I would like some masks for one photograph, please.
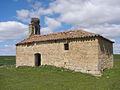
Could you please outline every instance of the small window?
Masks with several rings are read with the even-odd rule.
[[[67,43],[65,44],[64,45],[64,50],[69,50],[69,44]]]

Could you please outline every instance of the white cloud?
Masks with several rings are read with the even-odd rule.
[[[60,27],[61,25],[62,24],[53,18],[45,17],[45,24],[50,28],[54,30],[55,29]]]
[[[15,45],[5,45],[5,47],[0,48],[0,55],[3,56],[10,55],[8,56],[15,55],[16,54],[15,49]]]
[[[19,22],[13,21],[10,21],[6,22],[0,22],[0,41],[4,42],[2,41],[12,40],[16,40],[22,37],[25,37],[27,35],[28,29],[27,31],[28,27],[28,26],[23,24]]]
[[[50,14],[48,15],[52,14],[52,11],[49,9],[46,10],[42,8],[38,8],[40,9],[36,9],[26,10],[27,9],[18,10],[16,11],[17,15],[16,17],[17,19],[22,21],[25,22],[30,22],[30,19],[34,17],[36,17],[40,18],[41,14],[42,15]],[[36,6],[35,8],[37,8]],[[33,6],[32,5],[32,7],[33,7]]]
[[[45,25],[47,25],[47,27],[41,29],[41,31],[45,34],[53,32],[54,30],[61,27],[61,23],[57,21],[57,20],[53,18],[45,17]]]
[[[19,10],[15,11],[17,12],[17,19],[21,20],[25,22],[29,22],[29,16],[30,12],[31,11],[27,10],[21,9],[23,10]]]
[[[85,30],[89,32],[91,32],[102,35],[103,36],[109,38],[119,38],[120,36],[120,25],[112,24],[102,24],[98,25],[94,25],[86,27],[83,27],[79,25],[76,25],[71,28],[73,30],[77,29],[81,29]]]
[[[105,23],[113,23],[120,22],[120,20],[117,18],[120,18],[120,11],[119,13],[120,9],[120,2],[117,0],[105,0],[107,1],[103,0],[76,0],[78,1],[70,0],[57,0],[52,3],[51,3],[49,8],[51,9],[53,13],[61,14],[60,15],[59,20],[65,22],[69,24],[73,24],[76,25],[74,24],[87,25],[91,25]]]
[[[45,28],[41,28],[41,32],[44,34],[52,33],[53,31],[47,27],[43,27]]]
[[[113,48],[114,51],[114,54],[120,54],[120,41],[116,41],[113,46],[114,50]]]
[[[35,1],[36,2],[32,5],[31,6],[34,10],[35,8],[35,10],[40,8],[42,4],[41,2]]]
[[[0,49],[0,55],[15,55],[15,43],[18,42],[18,39],[21,39],[23,36],[25,39],[28,33],[28,26],[23,24],[19,22],[13,21],[9,21],[7,22],[0,22],[0,42],[2,42],[4,46],[1,46]],[[6,41],[11,41],[11,43],[10,43]]]
[[[4,44],[4,47],[15,48],[15,45],[14,44],[10,45],[12,44]]]
[[[34,17],[36,17],[40,18],[41,15],[47,15],[45,14],[49,15],[47,14],[51,15],[52,14],[52,10],[50,9],[46,9],[42,8],[42,3],[37,1],[35,1],[34,4],[33,4],[29,6],[33,8],[29,10],[25,9],[17,10],[16,13],[17,13],[16,17],[17,19],[22,21],[25,22],[30,22],[30,19]]]

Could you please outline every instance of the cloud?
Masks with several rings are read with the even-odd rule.
[[[78,0],[76,1],[72,0],[57,0],[50,4],[49,10],[50,8],[54,14],[59,14],[59,20],[63,22],[65,22],[69,24],[76,25],[74,24],[87,25],[91,25],[105,23],[115,23],[120,22],[117,18],[120,18],[120,11],[119,13],[120,9],[120,2],[117,0],[105,0],[107,1],[101,0]]]
[[[39,9],[42,5],[42,3],[37,1],[35,1],[33,5],[31,5],[32,8],[36,10],[37,9]]]
[[[9,56],[14,55],[16,54],[15,49],[15,45],[6,45],[8,44],[4,45],[4,47],[0,48],[0,55],[3,56],[7,56],[5,55]]]
[[[16,18],[21,21],[29,23],[27,22],[30,22],[30,19],[34,17],[40,18],[40,16],[48,14],[51,14],[51,10],[50,9],[44,10],[43,8],[39,8],[39,9],[25,10],[27,9],[18,10],[16,11],[17,15]],[[35,8],[37,8],[36,6]]]
[[[114,51],[114,54],[120,54],[120,41],[116,41],[113,46],[114,50],[113,48]]]
[[[19,22],[13,21],[8,21],[6,22],[0,22],[0,41],[3,42],[9,40],[16,40],[22,37],[25,37],[26,36],[28,31],[27,32],[28,26],[23,24]]]
[[[53,18],[45,17],[45,25],[47,25],[47,27],[41,29],[41,31],[45,34],[50,33],[55,31],[53,30],[57,30],[56,29],[61,27],[61,23],[57,21],[57,20]]]
[[[29,14],[30,16],[30,12],[31,11],[27,10],[21,9],[23,10],[19,10],[15,11],[17,12],[17,19],[18,19],[24,22],[29,22],[30,21]]]
[[[91,32],[102,35],[103,36],[109,38],[119,38],[120,36],[120,25],[114,24],[102,24],[98,25],[94,25],[86,27],[83,27],[79,25],[76,25],[71,28],[73,30],[77,29],[81,29],[85,30],[89,32]]]
[[[70,0],[55,0],[49,4],[48,8],[44,8],[41,3],[37,1],[37,2],[35,1],[34,5],[31,6],[34,7],[30,10],[28,10],[26,11],[25,9],[26,12],[22,12],[24,11],[22,10],[17,10],[17,16],[20,17],[20,16],[23,17],[23,15],[20,15],[24,13],[25,13],[25,14],[24,18],[28,18],[26,17],[26,13],[27,13],[28,16],[28,12],[29,11],[29,17],[34,16],[46,15],[50,14],[48,15],[58,14],[58,19],[61,21],[66,23],[75,25],[76,24],[87,25],[91,25],[105,23],[116,23],[120,22],[120,20],[117,18],[120,18],[120,8],[119,4],[120,6],[120,1],[116,0],[104,0],[106,1],[102,0],[76,0],[78,1]]]
[[[3,43],[4,46],[1,45],[0,49],[0,55],[15,55],[15,43],[19,41],[19,39],[23,38],[22,37],[26,38],[28,31],[28,26],[19,22],[15,21],[8,21],[6,22],[0,22],[0,42],[3,42],[1,44]]]
[[[52,10],[50,9],[48,9],[42,8],[42,3],[37,1],[35,1],[34,4],[30,5],[31,9],[29,10],[26,9],[16,10],[17,15],[16,16],[17,19],[23,22],[28,22],[26,23],[30,22],[30,19],[34,17],[36,17],[40,18],[40,16],[45,15],[51,15],[52,14]]]

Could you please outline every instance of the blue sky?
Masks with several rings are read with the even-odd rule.
[[[112,40],[115,41],[114,46],[114,53],[118,53],[120,54],[120,8],[120,1],[118,0],[1,0],[0,7],[0,55],[15,55],[15,44],[20,41],[26,38],[28,34],[28,25],[32,17],[36,17],[40,18],[41,23],[41,32],[42,34],[46,34],[56,32],[72,30],[81,29],[91,32],[103,35],[103,36]]]

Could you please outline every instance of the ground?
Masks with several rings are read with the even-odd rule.
[[[114,68],[109,70],[104,71],[102,77],[97,77],[87,74],[83,74],[79,72],[76,72],[72,71],[62,68],[58,68],[51,66],[30,67],[23,67],[15,68],[15,57],[3,56],[0,57],[0,90],[120,90],[120,55],[114,55]]]

